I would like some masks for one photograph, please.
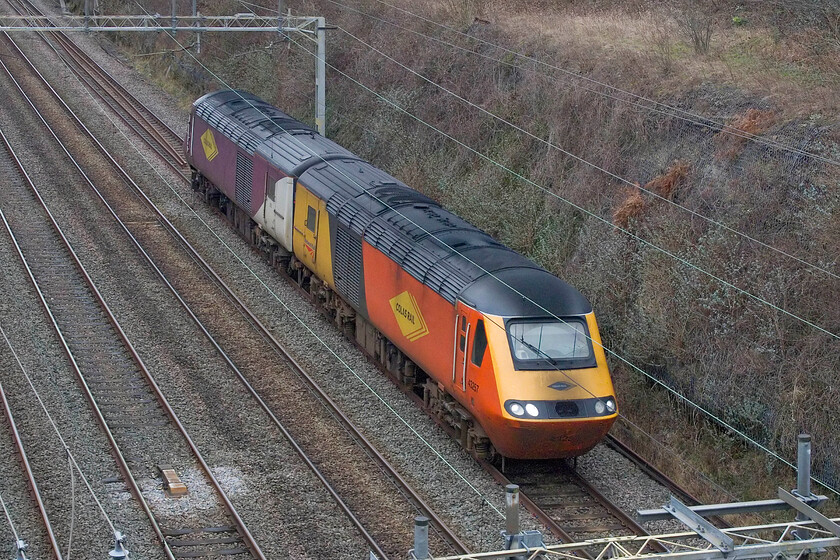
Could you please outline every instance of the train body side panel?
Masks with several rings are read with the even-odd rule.
[[[390,340],[412,360],[437,381],[451,388],[453,359],[455,307],[428,287],[422,284],[400,268],[394,261],[367,243],[363,243],[364,279],[367,309],[371,322]]]
[[[265,202],[268,177],[269,177],[270,171],[276,174],[276,170],[273,169],[265,159],[256,154],[253,157],[253,169],[252,188],[250,197],[251,207],[247,209],[250,216],[254,217],[258,224],[261,220],[256,219]]]
[[[191,137],[192,147],[190,164],[201,171],[203,175],[229,198],[235,201],[236,159],[236,155],[239,148],[235,144],[196,115],[194,121]]]

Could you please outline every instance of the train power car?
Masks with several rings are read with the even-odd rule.
[[[427,409],[440,417],[469,450],[482,457],[497,455],[525,459],[573,457],[585,453],[604,437],[618,414],[614,392],[592,307],[577,290],[416,191],[250,93],[226,89],[202,97],[193,103],[184,150],[193,171],[193,188],[218,205],[239,232],[267,255],[273,265],[292,276],[339,326],[407,388],[423,396]]]

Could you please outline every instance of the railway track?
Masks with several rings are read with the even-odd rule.
[[[548,461],[511,461],[506,462],[504,473],[492,465],[484,463],[485,468],[502,484],[517,484],[520,489],[520,502],[531,512],[556,536],[564,542],[577,542],[610,536],[643,535],[648,533],[631,516],[609,500],[572,468],[566,460]],[[663,552],[663,548],[655,547],[654,551]]]
[[[593,538],[607,534],[644,534],[644,530],[628,516],[613,506],[590,485],[562,464],[544,463],[538,466],[518,465],[522,470],[507,470],[505,476],[497,470],[494,475],[502,484],[513,483],[519,484],[523,493],[523,501],[560,539],[573,540]],[[161,144],[156,150],[180,175],[184,162],[163,145],[169,142],[163,138],[166,134],[143,134],[143,139],[150,144]],[[265,337],[272,338],[269,330],[262,326],[255,316],[239,301],[239,311],[248,315],[251,323],[257,325]],[[230,299],[239,299],[228,289],[225,296]],[[330,414],[341,417],[341,413],[335,406]],[[328,398],[324,395],[320,399],[333,407]],[[138,119],[131,128],[143,127]],[[96,75],[95,71],[83,70],[89,76]],[[88,65],[83,62],[76,62],[80,69]],[[158,213],[157,220],[166,220],[162,213]],[[85,78],[94,87],[93,77]],[[116,101],[106,101],[109,106],[116,105]],[[206,271],[212,271],[211,267],[203,263]],[[280,353],[279,343],[272,342]],[[680,490],[672,483],[671,488],[675,491]],[[127,110],[123,109],[121,113],[132,114]],[[297,372],[301,377],[306,375],[302,372]],[[177,135],[170,131],[170,137]]]
[[[563,540],[569,542],[613,534],[630,534],[643,535],[647,532],[628,514],[612,503],[564,462],[536,463],[517,472],[502,473],[494,466],[484,464],[489,472],[503,485],[512,483],[520,485],[524,504],[550,531]],[[621,443],[613,438],[608,438],[608,445],[635,463],[654,479],[670,489],[676,495],[681,496],[689,503],[699,503],[696,499]],[[176,171],[184,165],[182,158],[176,157],[166,162]],[[250,316],[252,322],[260,322],[243,304],[240,308]],[[391,376],[390,372],[371,358],[387,376]],[[330,401],[330,406],[336,414],[341,414],[334,405]],[[311,300],[310,293],[299,290]],[[312,381],[308,380],[311,386],[320,391]],[[322,394],[321,398],[329,401],[329,397]],[[422,399],[417,399],[418,404],[423,407]],[[169,129],[171,136],[176,134]],[[400,380],[394,379],[398,386]]]
[[[188,551],[193,556],[246,554],[257,559],[266,558],[171,406],[136,351],[45,203],[4,134],[3,147],[17,163],[23,181],[4,192],[4,204],[15,209],[29,209],[25,214],[17,210],[3,216],[4,225],[26,270],[85,395],[111,445],[124,480],[149,517],[149,521],[160,538],[167,556],[173,560]],[[220,549],[218,540],[210,529],[198,527],[183,528],[179,517],[160,509],[153,511],[143,494],[133,471],[160,460],[163,455],[182,462],[194,461],[205,474],[207,484],[215,490],[216,510],[205,515],[232,536],[226,543],[231,546]],[[185,545],[178,537],[186,532],[194,537]],[[152,442],[157,442],[166,449],[153,447]]]
[[[4,479],[1,494],[5,496],[4,502],[8,502],[10,497],[15,496],[21,497],[24,485],[31,497],[31,503],[27,501],[27,506],[17,505],[15,518],[10,517],[13,523],[19,523],[25,519],[39,519],[43,532],[39,534],[32,534],[26,535],[30,544],[35,539],[41,538],[40,546],[36,544],[38,550],[43,549],[45,554],[48,546],[54,558],[61,560],[62,556],[53,526],[43,500],[33,468],[31,464],[22,439],[8,398],[2,383],[0,383],[0,398],[10,437],[8,444],[4,441],[0,442],[0,451],[4,457],[11,458],[16,454],[20,462],[21,470],[20,477],[8,470],[4,471]],[[5,166],[8,160],[0,154],[0,165]],[[21,535],[16,535],[18,541],[28,542]],[[15,494],[15,482],[20,482]],[[12,466],[7,464],[7,468]]]
[[[98,65],[63,32],[57,31],[48,34],[58,46],[45,41],[60,59],[64,60],[67,65],[86,86],[89,92],[112,110],[122,123],[135,133],[166,162],[174,162],[177,167],[184,168],[186,162],[181,152],[183,139],[107,72]],[[28,15],[47,16],[36,6],[27,0],[9,0],[9,4],[18,15]]]
[[[135,201],[135,206],[125,212],[131,215],[133,224],[161,224],[165,226],[167,237],[171,240],[173,236],[179,241],[180,245],[188,250],[193,260],[201,265],[200,270],[194,271],[190,280],[177,280],[172,282],[194,288],[199,276],[210,277],[224,292],[223,298],[209,302],[209,306],[215,309],[216,317],[220,316],[218,301],[226,301],[236,306],[236,311],[227,314],[229,324],[232,318],[241,320],[243,315],[251,328],[256,327],[260,340],[260,344],[264,344],[267,339],[276,353],[283,355],[292,362],[292,367],[301,378],[305,379],[309,390],[320,393],[320,405],[329,409],[329,413],[338,418],[341,425],[341,430],[350,433],[362,450],[363,454],[374,458],[375,467],[387,472],[390,479],[389,483],[397,486],[403,494],[407,495],[414,508],[420,513],[431,517],[436,533],[444,542],[447,550],[459,552],[466,552],[466,547],[460,542],[458,538],[411,487],[385,460],[361,434],[352,423],[314,382],[291,358],[266,328],[260,324],[258,320],[237,297],[231,289],[224,285],[221,279],[180,234],[153,205],[149,199],[145,198],[146,208],[144,213],[148,214],[150,209],[154,212],[156,216],[138,217],[142,212],[136,205],[136,199],[134,194],[127,195],[125,191],[121,194],[115,192],[111,201],[116,209],[121,204],[127,204],[128,199]],[[251,392],[255,399],[262,401],[256,391],[248,384],[244,374],[236,367],[235,362],[249,364],[242,369],[254,370],[265,369],[270,372],[273,368],[260,363],[254,363],[255,359],[242,356],[235,356],[236,352],[232,352],[230,357],[221,349],[223,345],[232,346],[223,341],[220,345],[213,341],[221,355],[225,355],[232,369],[236,370],[242,381]],[[160,238],[153,239],[154,235],[150,236],[149,231],[154,231],[159,228],[138,227],[134,226],[130,237],[138,239],[145,239],[145,244],[149,249],[149,254],[159,254],[163,251]],[[176,528],[163,531],[165,537],[170,540],[175,537],[189,540],[190,536],[185,536],[182,530]],[[387,556],[376,544],[376,541],[371,538],[371,546],[382,558]],[[274,414],[269,406],[261,402],[265,412],[274,419]],[[240,324],[228,332],[241,333],[246,327]],[[191,310],[189,312],[204,331],[208,333],[206,329]],[[99,339],[86,340],[91,347],[99,345]],[[178,294],[178,299],[187,310],[192,308]],[[181,264],[170,264],[160,268],[184,268]],[[178,290],[167,280],[167,284],[177,296]],[[149,400],[147,396],[140,395],[140,402],[144,403]],[[123,178],[127,183],[134,184],[126,174]],[[267,361],[275,360],[272,353],[268,353]],[[314,461],[305,459],[315,471]],[[156,261],[147,254],[150,264]],[[196,312],[200,314],[207,314],[207,309]],[[300,450],[301,457],[305,457],[307,453]],[[249,354],[246,347],[241,354]],[[326,458],[321,458],[318,462],[323,464]],[[326,487],[331,488],[330,484],[323,480]],[[137,193],[144,196],[137,186]],[[226,330],[222,325],[217,330]],[[118,404],[114,407],[118,409],[123,405]],[[280,423],[276,421],[276,425],[282,429]],[[287,439],[294,441],[290,434]],[[21,59],[26,58],[21,51]],[[173,165],[177,167],[177,162],[173,160]],[[145,249],[138,249],[145,254]],[[209,307],[206,301],[204,307]],[[242,347],[240,339],[238,346]],[[123,226],[128,231],[129,227]],[[132,422],[127,422],[127,427]],[[131,380],[125,382],[131,384]],[[406,523],[405,527],[411,526]],[[316,447],[318,442],[314,442]]]

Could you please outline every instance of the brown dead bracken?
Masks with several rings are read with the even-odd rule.
[[[673,195],[677,188],[687,176],[691,166],[686,161],[677,161],[663,173],[656,177],[646,184],[644,189],[655,193],[669,200],[673,200]]]
[[[768,130],[775,120],[773,112],[750,108],[743,114],[735,117],[728,127],[716,134],[715,139],[717,146],[717,158],[733,160],[740,155],[742,149],[751,135],[758,135]]]
[[[645,202],[637,183],[635,188],[629,191],[628,195],[613,215],[613,223],[622,228],[626,228],[629,224],[630,218],[638,218],[641,214],[645,206]]]
[[[645,184],[644,190],[649,191],[669,200],[673,200],[674,193],[687,176],[690,169],[690,164],[684,161],[677,161],[663,173]],[[613,215],[613,223],[619,227],[626,228],[629,224],[631,218],[636,219],[640,218],[647,203],[644,198],[640,186],[636,182],[636,187],[630,190],[627,196]]]

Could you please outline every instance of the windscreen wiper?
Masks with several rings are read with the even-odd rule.
[[[542,351],[538,348],[527,342],[523,339],[515,339],[520,342],[530,350],[536,355],[546,360],[554,366],[558,366],[558,364],[554,358],[548,355]]]

